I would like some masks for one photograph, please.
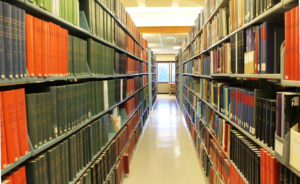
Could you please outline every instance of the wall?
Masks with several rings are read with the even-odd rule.
[[[155,54],[157,63],[162,62],[175,62],[175,57],[177,56],[173,55],[169,55],[165,54],[163,55],[156,55]],[[169,93],[169,84],[167,83],[158,83],[158,93]],[[172,73],[170,71],[170,74],[171,76],[171,74]],[[170,70],[171,71],[171,68],[170,69]],[[172,78],[170,77],[172,76],[169,77]]]

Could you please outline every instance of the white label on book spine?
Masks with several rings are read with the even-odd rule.
[[[104,106],[105,110],[109,108],[109,105],[108,102],[109,104],[108,99],[109,101],[108,96],[108,81],[104,81],[104,89],[103,87],[104,91]]]
[[[275,152],[279,154],[281,157],[283,154],[283,143],[282,143],[276,139],[275,140]]]

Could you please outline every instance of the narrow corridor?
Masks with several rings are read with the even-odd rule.
[[[141,138],[135,154],[130,165],[130,174],[124,179],[123,184],[205,184],[204,174],[202,174],[199,161],[197,157],[195,148],[185,126],[185,122],[182,122],[183,118],[180,118],[180,112],[176,104],[176,100],[174,96],[162,95],[158,95],[157,101],[152,116]]]

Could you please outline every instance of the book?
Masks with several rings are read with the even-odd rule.
[[[19,159],[20,158],[19,139],[19,135],[17,121],[16,104],[15,95],[15,91],[13,90],[9,90],[7,91],[2,91],[3,112],[4,116],[4,124],[6,140],[7,154],[7,158],[8,164],[13,163]]]

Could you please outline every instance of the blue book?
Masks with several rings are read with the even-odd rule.
[[[12,20],[11,22],[12,14],[12,6],[5,2],[3,2],[3,8],[4,32],[4,45],[5,51],[4,49],[5,61],[5,77],[8,78],[13,78],[13,70],[12,66],[13,61],[12,54]]]
[[[4,2],[0,1],[0,76],[2,79],[5,78],[5,58],[4,49],[5,51],[4,44],[4,27],[3,23],[4,25],[3,18],[4,18],[3,15],[3,3]]]
[[[11,6],[12,13],[11,20],[11,24],[12,30],[11,28],[12,40],[12,59],[13,77],[15,78],[19,78],[19,62],[18,41],[18,8],[14,6]]]

